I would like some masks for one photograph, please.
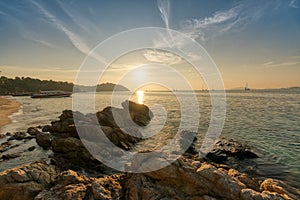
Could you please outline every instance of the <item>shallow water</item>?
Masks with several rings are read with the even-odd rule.
[[[227,92],[227,114],[225,124],[222,132],[221,137],[233,138],[247,144],[261,157],[255,161],[256,169],[256,173],[261,176],[282,179],[295,186],[300,187],[300,114],[300,94],[291,93],[269,92]],[[154,135],[137,145],[135,149],[153,149],[164,146],[176,133],[182,116],[180,112],[180,107],[176,98],[172,93],[162,92],[146,92],[144,96],[144,103],[150,106],[155,114],[150,126],[144,129],[144,133],[149,133]],[[15,97],[22,105],[20,111],[12,116],[13,123],[1,129],[1,133],[20,131],[25,131],[29,126],[45,125],[56,119],[60,115],[62,110],[72,108],[72,98],[42,99],[32,99],[28,97]],[[200,116],[198,133],[201,138],[205,135],[209,124],[211,107],[209,94],[205,92],[196,93],[199,104]],[[38,159],[46,152],[37,147],[37,149],[31,152],[27,152],[25,157],[14,159],[0,163],[0,170]],[[96,103],[95,110],[99,111],[111,104],[111,93],[98,93],[95,95]],[[193,118],[197,113],[190,109],[188,119],[192,123]],[[34,140],[26,142],[24,146],[28,147],[34,145]],[[183,93],[184,98],[189,101],[191,97],[189,93]],[[83,103],[83,107],[87,110],[91,110],[92,106]],[[120,96],[126,97],[126,93],[121,93]],[[18,151],[22,152],[22,149],[15,149],[14,152]],[[251,171],[251,169],[244,169],[244,171]],[[166,116],[167,116],[166,122],[163,127]],[[6,141],[3,138],[0,142]],[[132,97],[134,101],[137,97]]]

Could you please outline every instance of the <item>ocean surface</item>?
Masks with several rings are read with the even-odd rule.
[[[297,187],[300,187],[300,93],[281,92],[245,91],[226,92],[227,104],[227,111],[225,123],[222,133],[219,137],[232,138],[249,146],[249,147],[261,157],[245,164],[245,168],[239,170],[251,173],[255,176],[269,177],[283,180]],[[150,126],[145,128],[143,132],[150,133],[152,136],[142,142],[135,147],[135,150],[140,150],[153,149],[164,146],[177,132],[182,117],[179,103],[176,97],[170,92],[145,92],[143,98],[143,102],[151,108],[155,114]],[[7,132],[26,131],[28,127],[49,124],[53,120],[57,120],[63,109],[72,109],[72,98],[32,99],[29,97],[10,97],[21,103],[21,107],[19,111],[11,116],[12,123],[2,128],[0,133],[4,134]],[[196,96],[198,100],[200,115],[198,133],[198,137],[203,137],[206,133],[211,116],[211,104],[209,92],[197,92]],[[0,162],[0,171],[10,167],[40,159],[47,159],[49,152],[37,147],[35,151],[23,153],[23,156],[12,160]],[[111,104],[111,93],[103,93],[95,94],[95,110],[99,111]],[[35,140],[30,140],[11,150],[9,153],[16,153],[35,145]],[[190,109],[188,112],[191,116],[187,119],[193,120],[197,114],[195,110]],[[191,95],[189,92],[182,92],[182,96],[189,102]],[[85,110],[90,110],[94,107],[83,103],[82,106],[88,108]],[[120,96],[127,97],[126,93],[119,93]],[[132,100],[137,101],[137,96],[132,96]],[[0,142],[4,142],[8,138],[3,138]],[[81,95],[83,99],[85,94],[74,94]]]

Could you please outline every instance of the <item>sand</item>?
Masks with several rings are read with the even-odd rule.
[[[10,123],[12,121],[9,118],[10,115],[18,111],[20,106],[21,105],[17,102],[13,100],[5,98],[5,97],[0,96],[0,129],[4,126]]]

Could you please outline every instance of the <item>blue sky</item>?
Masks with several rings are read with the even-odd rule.
[[[248,81],[249,86],[255,88],[267,88],[299,86],[300,82],[299,76],[300,72],[300,2],[296,0],[274,0],[270,1],[262,0],[228,1],[220,0],[169,0],[156,1],[152,0],[123,0],[99,1],[93,0],[81,1],[77,0],[63,1],[56,0],[50,1],[33,1],[1,0],[0,5],[0,67],[1,75],[12,76],[28,76],[46,79],[74,81],[78,68],[86,56],[96,45],[115,34],[132,28],[149,27],[165,27],[179,31],[193,38],[206,49],[217,65],[222,75],[226,88],[242,87]],[[136,56],[130,55],[131,59],[123,59],[125,68],[128,63],[143,64],[134,62]],[[108,75],[105,80],[115,82],[115,77]],[[198,89],[203,85],[198,83]]]

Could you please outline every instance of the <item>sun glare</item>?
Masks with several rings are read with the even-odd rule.
[[[139,104],[143,104],[144,92],[145,91],[139,90],[135,93],[137,94],[138,102]]]

